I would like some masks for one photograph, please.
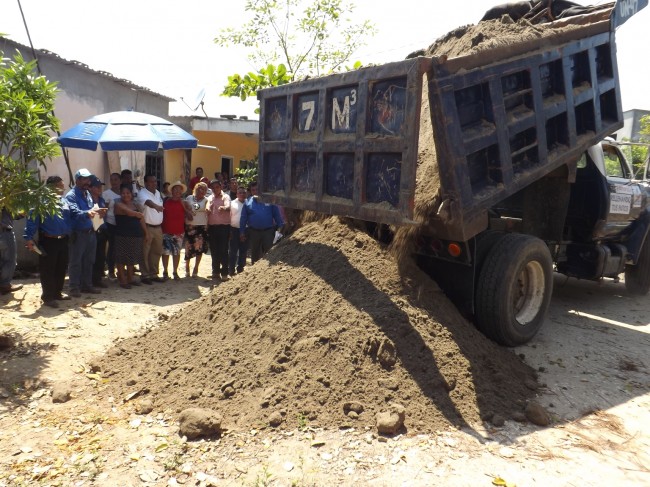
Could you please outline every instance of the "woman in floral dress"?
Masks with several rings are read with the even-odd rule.
[[[185,226],[185,265],[186,277],[190,277],[190,259],[195,259],[192,277],[197,277],[199,265],[203,254],[207,253],[208,249],[207,222],[207,217],[206,206],[207,200],[206,195],[208,187],[205,183],[201,182],[196,184],[193,190],[193,194],[187,197],[186,201],[191,208],[191,216],[186,217]]]

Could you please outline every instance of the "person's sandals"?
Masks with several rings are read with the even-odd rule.
[[[173,279],[175,280],[179,280],[180,278],[180,277],[177,273],[173,273]]]
[[[196,270],[194,270],[192,274],[193,279],[194,278],[198,277],[198,271]]]
[[[167,272],[164,272],[162,278],[163,281],[165,281],[169,280],[169,276]]]

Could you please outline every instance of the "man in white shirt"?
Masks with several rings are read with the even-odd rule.
[[[120,173],[112,173],[110,176],[110,188],[106,189],[102,194],[102,196],[108,206],[108,210],[105,219],[106,225],[106,231],[108,239],[108,247],[106,255],[106,262],[108,269],[108,274],[110,278],[116,278],[115,273],[114,250],[114,233],[116,222],[114,212],[115,201],[120,198],[120,191],[121,177]]]
[[[243,272],[245,266],[248,247],[248,240],[240,240],[240,221],[242,208],[246,199],[247,193],[245,187],[237,187],[236,198],[231,201],[230,206],[230,211],[231,223],[229,243],[229,276],[235,276],[235,269],[239,273]]]
[[[155,175],[147,174],[144,179],[145,187],[140,189],[137,196],[137,201],[143,208],[145,222],[148,228],[148,231],[151,236],[150,240],[145,239],[144,243],[143,268],[141,274],[141,282],[145,284],[151,284],[152,282],[165,282],[162,278],[158,277],[158,272],[162,251],[163,234],[161,226],[163,219],[163,199],[161,194],[157,189],[157,179]]]

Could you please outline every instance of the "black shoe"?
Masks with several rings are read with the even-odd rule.
[[[88,288],[82,288],[81,291],[82,293],[99,294],[101,293],[101,290],[95,287],[92,287]]]
[[[144,284],[150,285],[152,284],[152,280],[148,278],[142,278],[141,277],[140,282]]]
[[[99,288],[108,288],[108,285],[102,281],[98,281],[100,282],[93,283],[93,286]]]
[[[55,300],[47,300],[49,301],[44,301],[43,305],[54,308],[58,308],[59,307],[59,303]]]
[[[10,285],[12,284],[0,287],[0,294],[5,294],[12,293],[19,290],[23,288],[23,284],[19,284],[13,285]]]
[[[132,281],[128,283],[130,286],[141,286],[141,283],[138,281]]]
[[[155,276],[157,277],[152,278],[151,281],[159,283],[161,283],[165,282],[166,279]]]

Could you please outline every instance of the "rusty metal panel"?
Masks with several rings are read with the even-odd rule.
[[[258,93],[261,107],[259,188],[262,195],[282,205],[386,223],[407,223],[412,221],[423,74],[431,67],[431,58],[418,58],[263,90]]]

